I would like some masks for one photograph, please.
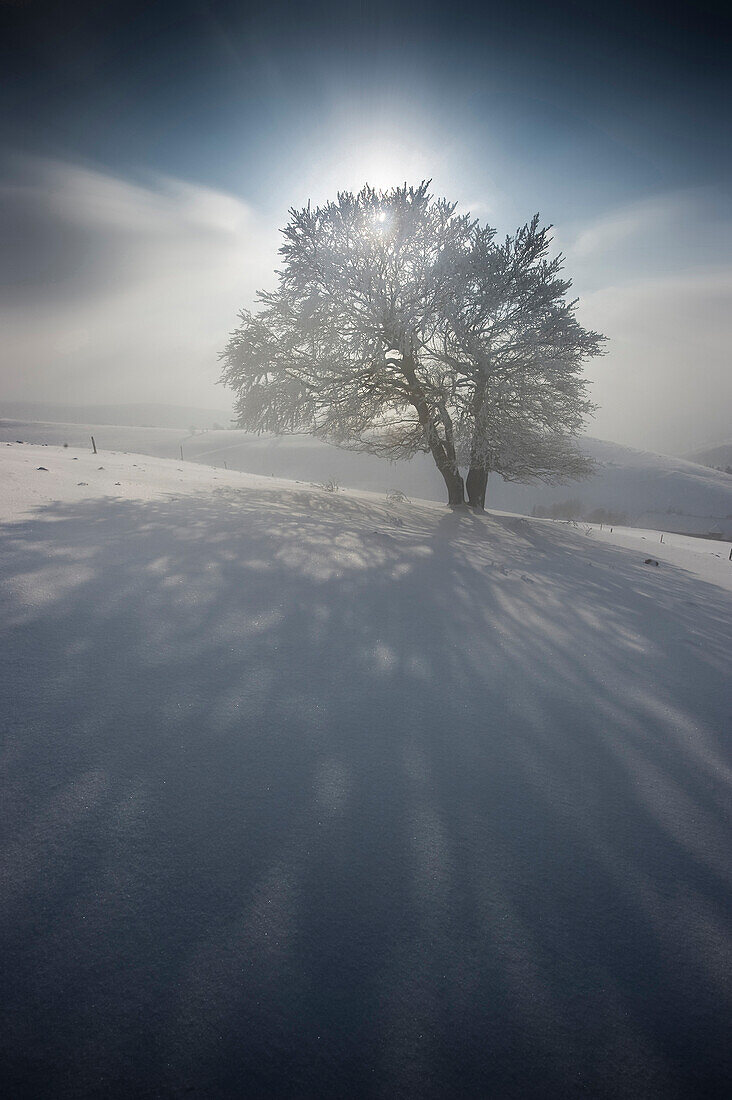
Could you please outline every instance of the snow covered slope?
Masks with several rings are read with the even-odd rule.
[[[184,431],[92,425],[32,423],[0,420],[0,440],[87,446],[93,432],[101,449],[142,453],[162,457],[179,458],[181,445],[186,460],[266,475],[322,482],[332,479],[342,486],[379,492],[398,487],[410,497],[444,501],[444,485],[430,458],[422,455],[409,462],[395,463],[338,449],[307,436],[282,437],[256,436],[238,431],[209,431],[190,436]],[[489,480],[489,507],[529,515],[537,507],[546,508],[568,501],[579,502],[579,513],[586,516],[599,509],[622,515],[622,522],[636,526],[695,534],[715,533],[732,539],[732,477],[717,471],[676,458],[639,451],[601,440],[585,439],[581,445],[599,463],[599,474],[585,482],[573,482],[555,487],[507,484],[495,475]]]
[[[685,456],[689,461],[706,465],[722,469],[732,465],[732,442],[726,442],[706,447],[693,452]]]
[[[569,499],[580,500],[586,516],[598,508],[625,514],[628,522],[635,526],[697,534],[717,533],[732,539],[732,477],[718,471],[673,457],[642,451],[605,441],[584,438],[582,447],[599,465],[598,474],[588,481],[538,489],[534,486],[507,486],[494,492],[492,498],[494,506],[512,510],[530,514],[535,503],[546,505]]]
[[[729,546],[681,539],[651,547],[641,532],[594,532],[517,516],[458,514],[431,502],[391,504],[369,493],[337,492],[162,459],[14,444],[0,446],[1,680],[4,724],[0,927],[4,965],[0,1049],[8,1095],[271,1097],[687,1097],[723,1095],[730,1080],[730,843]]]

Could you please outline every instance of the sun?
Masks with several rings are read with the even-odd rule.
[[[417,184],[438,174],[442,157],[439,153],[415,142],[414,135],[383,131],[379,133],[361,131],[355,127],[333,134],[324,153],[308,174],[311,197],[320,201],[327,200],[342,191],[358,191],[367,184],[379,192],[405,184]]]

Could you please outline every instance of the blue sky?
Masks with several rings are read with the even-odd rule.
[[[289,206],[329,198],[339,189],[432,178],[434,193],[447,195],[504,232],[539,212],[554,228],[581,301],[581,317],[610,336],[609,354],[590,367],[600,411],[591,432],[636,445],[678,451],[725,437],[731,391],[728,361],[730,266],[728,25],[713,6],[546,4],[269,4],[262,10],[218,0],[72,6],[31,2],[5,6],[5,94],[0,126],[4,226],[2,321],[7,335],[0,374],[0,398],[189,402],[225,407],[228,395],[216,387],[217,355],[241,305],[250,304],[256,287],[271,285],[279,234]]]

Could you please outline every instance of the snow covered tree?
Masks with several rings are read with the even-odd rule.
[[[499,245],[493,229],[474,227],[470,254],[455,258],[457,292],[450,299],[443,334],[445,359],[458,376],[460,393],[459,459],[469,467],[466,484],[470,505],[483,509],[488,475],[493,470],[507,480],[555,482],[589,476],[593,465],[578,450],[574,440],[594,406],[587,398],[582,369],[586,359],[601,353],[604,336],[583,328],[576,319],[576,301],[567,298],[572,282],[561,277],[562,255],[549,259],[550,227],[540,228],[538,215]]]
[[[574,477],[585,469],[570,440],[589,408],[578,371],[583,358],[598,351],[600,336],[581,330],[565,297],[569,284],[558,277],[560,261],[545,260],[548,237],[535,220],[502,246],[495,245],[494,234],[444,200],[432,201],[425,184],[379,192],[367,186],[357,195],[343,193],[323,208],[290,210],[276,291],[261,294],[258,312],[245,311],[223,354],[222,382],[234,388],[239,425],[251,431],[311,432],[335,444],[393,458],[407,458],[419,451],[429,452],[443,477],[451,506],[465,503],[461,466],[467,467],[470,502],[482,508],[488,470],[517,479]]]
[[[449,503],[460,504],[465,499],[449,422],[440,412],[449,397],[444,380],[452,374],[432,353],[436,331],[444,320],[455,258],[469,250],[473,223],[445,201],[431,202],[425,183],[416,188],[405,186],[382,194],[366,186],[357,196],[345,193],[322,208],[291,211],[281,252],[284,261],[276,292],[259,294],[261,309],[255,314],[245,311],[225,351],[222,380],[237,391],[236,407],[240,426],[254,431],[311,432],[333,443],[393,458],[409,457],[420,450],[429,451],[447,484]]]

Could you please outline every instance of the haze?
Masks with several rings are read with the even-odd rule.
[[[677,454],[726,438],[732,385],[726,365],[731,283],[723,25],[708,12],[692,13],[617,5],[602,13],[572,5],[558,17],[541,6],[519,5],[510,16],[489,5],[362,5],[357,11],[316,4],[300,15],[281,5],[253,14],[241,5],[220,3],[90,6],[74,20],[44,4],[11,10],[6,104],[2,122],[3,345],[0,399],[101,403],[158,402],[228,408],[228,394],[217,386],[219,353],[241,307],[253,304],[256,289],[270,287],[288,207],[330,198],[339,190],[431,178],[433,194],[447,196],[506,233],[538,211],[552,225],[579,299],[582,322],[609,335],[609,352],[589,367],[599,411],[589,429],[594,436]]]

